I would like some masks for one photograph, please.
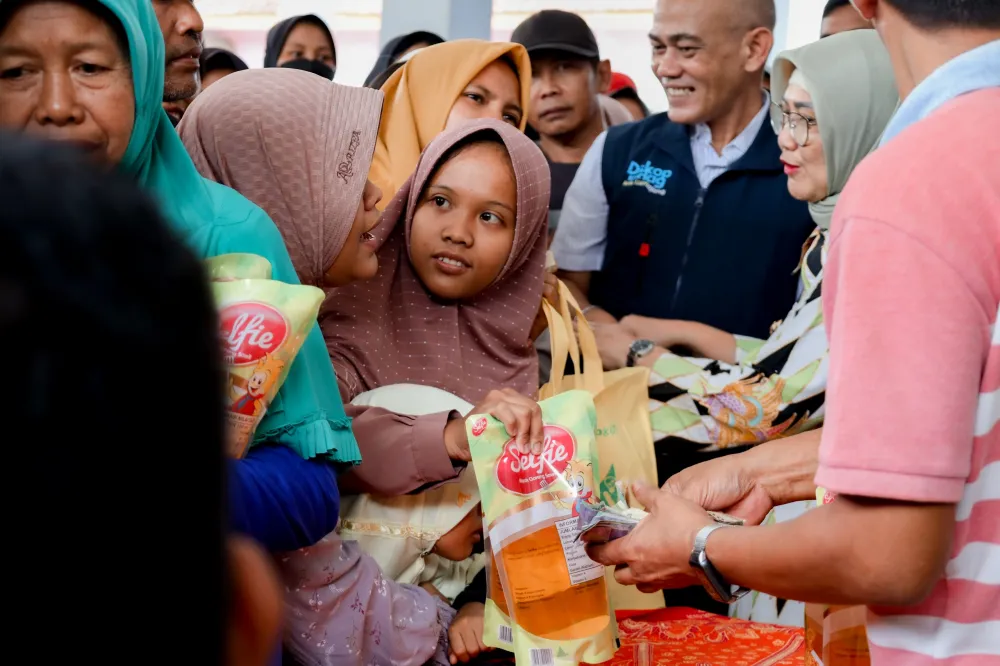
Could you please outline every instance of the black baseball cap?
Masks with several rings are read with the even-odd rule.
[[[510,41],[523,45],[529,53],[540,51],[558,51],[565,52],[588,59],[599,59],[599,48],[594,34],[584,19],[576,14],[559,10],[544,10],[534,14],[522,22],[514,31]]]

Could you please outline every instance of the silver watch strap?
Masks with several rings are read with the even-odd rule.
[[[715,568],[707,556],[706,550],[708,537],[717,530],[734,526],[725,524],[715,524],[703,527],[696,535],[690,561],[692,565],[700,569],[699,576],[713,598],[724,603],[731,604],[739,600],[749,592],[749,588],[739,587],[736,591],[732,591],[732,587]]]
[[[714,524],[703,527],[697,534],[694,543],[694,551],[703,551],[706,549],[708,537],[715,531],[722,528],[727,527],[727,525],[719,524]]]

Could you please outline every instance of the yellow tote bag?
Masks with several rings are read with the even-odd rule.
[[[597,411],[597,436],[600,464],[599,497],[609,504],[617,501],[616,480],[641,481],[655,488],[658,481],[648,406],[648,390],[649,370],[645,368],[627,368],[604,373],[593,331],[568,288],[560,281],[560,309],[545,301],[545,311],[551,333],[553,366],[549,383],[540,388],[539,399],[544,400],[570,390],[587,390],[594,398]],[[607,577],[611,600],[617,610],[656,610],[665,606],[662,593],[642,594],[635,588],[618,585],[609,569]],[[566,356],[572,359],[578,375],[565,376]],[[583,373],[579,374],[581,357],[583,362]]]

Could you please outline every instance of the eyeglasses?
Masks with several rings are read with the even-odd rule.
[[[780,105],[772,102],[770,109],[771,123],[775,134],[779,134],[786,125],[790,128],[791,136],[798,146],[803,147],[808,146],[810,135],[810,127],[815,128],[817,124],[816,120],[808,118],[798,113],[784,111]]]

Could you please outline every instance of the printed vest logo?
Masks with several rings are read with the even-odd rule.
[[[645,187],[650,193],[665,197],[665,184],[673,175],[673,171],[656,167],[649,160],[644,164],[640,164],[634,161],[630,163],[627,169],[627,178],[623,183],[623,187]]]
[[[268,305],[256,302],[244,302],[228,306],[220,314],[220,328],[226,364],[240,366],[253,364],[281,347],[289,334],[290,327],[287,321],[279,311]]]
[[[547,487],[561,477],[575,455],[576,443],[571,433],[562,427],[545,425],[544,430],[544,445],[541,455],[523,454],[519,452],[514,440],[509,441],[505,446],[503,454],[497,462],[496,475],[499,485],[507,491],[516,495],[527,496],[534,494]]]

